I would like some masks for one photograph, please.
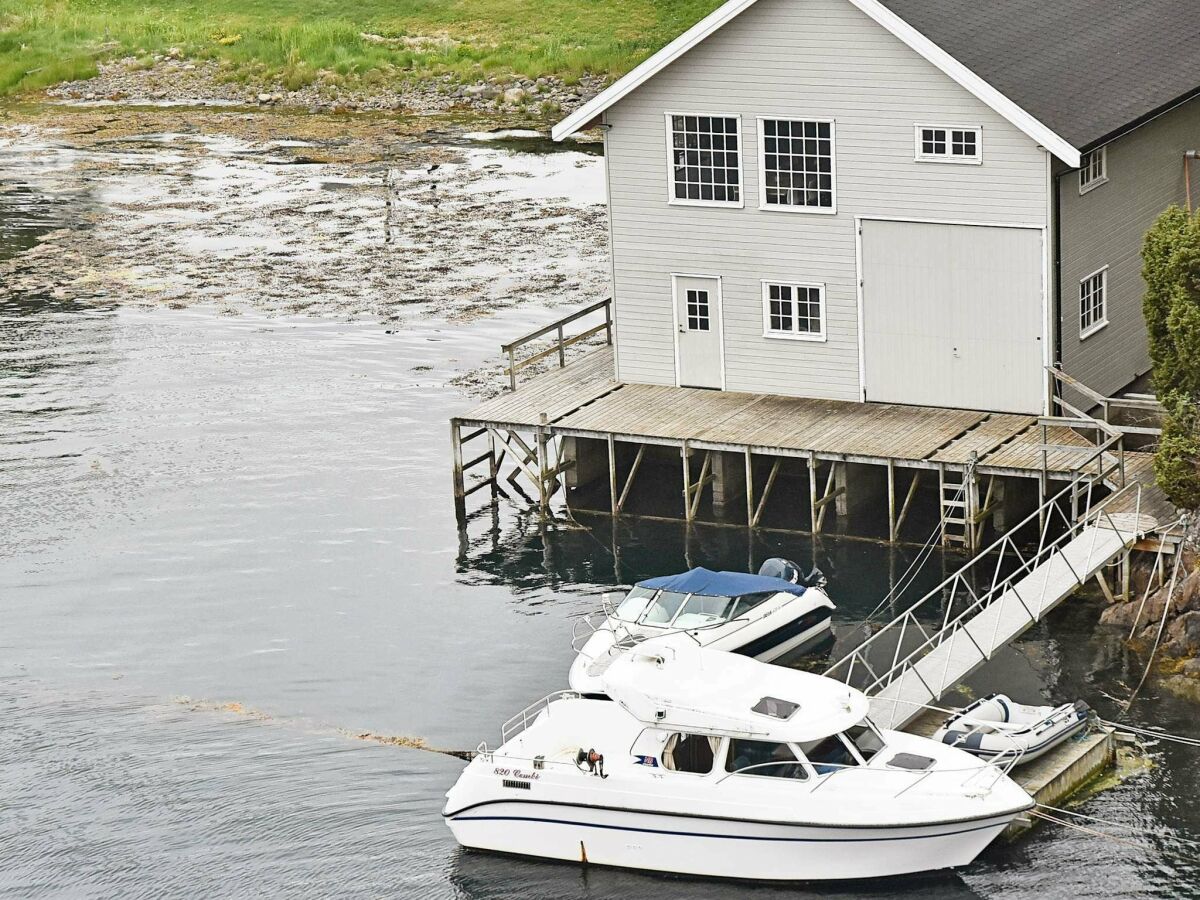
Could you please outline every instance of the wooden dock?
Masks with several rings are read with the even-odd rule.
[[[618,382],[614,376],[612,347],[605,346],[480,404],[452,422],[455,457],[455,494],[457,501],[488,483],[500,487],[499,469],[506,458],[513,470],[508,481],[521,476],[544,508],[568,469],[608,475],[612,514],[622,515],[648,447],[675,448],[681,461],[684,519],[695,518],[707,488],[714,502],[732,497],[745,504],[745,524],[758,526],[784,460],[798,460],[810,478],[807,526],[795,530],[821,531],[830,503],[845,511],[848,466],[878,466],[885,472],[889,538],[897,541],[918,487],[938,487],[945,545],[957,542],[969,551],[980,547],[987,519],[1002,510],[1005,482],[1024,478],[1037,492],[1037,505],[1053,492],[1053,485],[1085,475],[1113,490],[1134,479],[1146,485],[1142,511],[1167,522],[1171,507],[1154,486],[1151,454],[1124,450],[1119,435],[1113,437],[1104,423],[1077,417],[1051,417],[877,403],[863,403]],[[464,463],[464,443],[486,437],[490,448]],[[487,464],[487,476],[468,486],[471,469]],[[637,448],[632,462],[619,452],[628,447]]]

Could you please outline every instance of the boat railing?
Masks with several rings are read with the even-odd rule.
[[[501,744],[504,744],[524,731],[544,712],[549,716],[552,704],[560,700],[569,699],[578,699],[582,696],[578,692],[570,690],[561,690],[552,693],[533,703],[505,722],[501,728]]]

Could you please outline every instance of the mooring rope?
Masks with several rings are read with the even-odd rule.
[[[1184,555],[1183,549],[1187,542],[1192,524],[1190,520],[1184,522],[1183,533],[1179,548],[1176,553],[1176,557],[1171,579],[1165,599],[1163,613],[1151,651],[1141,678],[1124,705],[1124,711],[1128,711],[1148,677],[1165,629],[1168,616],[1171,609],[1176,584]]]
[[[1099,719],[1100,724],[1116,729],[1130,732],[1138,736],[1164,740],[1179,743],[1184,745],[1200,747],[1200,738],[1183,735],[1177,735],[1158,730],[1139,727],[1109,720]]]
[[[934,543],[940,538],[945,529],[944,517],[939,517],[939,522],[900,578],[879,603],[863,620],[863,624],[869,624],[874,616],[890,602],[900,597],[912,584],[928,559],[932,557]],[[954,498],[954,502],[958,502],[963,496],[966,486],[965,480]]]
[[[1139,826],[1117,822],[1077,811],[1059,808],[1047,804],[1039,803],[1037,805],[1039,810],[1047,810],[1055,814],[1076,817],[1112,827],[1125,829],[1143,834],[1147,836],[1159,838],[1195,847],[1200,848],[1200,841],[1193,840],[1175,835],[1165,835]]]

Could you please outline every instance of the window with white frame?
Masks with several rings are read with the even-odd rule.
[[[760,123],[762,186],[761,203],[764,208],[778,208],[831,213],[835,211],[834,124],[830,121],[761,119]]]
[[[687,289],[686,294],[686,305],[687,331],[711,331],[709,292],[705,290]]]
[[[1079,173],[1079,184],[1081,194],[1107,181],[1106,162],[1106,147],[1101,147],[1082,155]]]
[[[1104,327],[1107,323],[1106,312],[1107,266],[1081,280],[1079,289],[1080,307],[1080,338],[1086,337]]]
[[[825,336],[824,286],[819,284],[807,284],[763,282],[764,324],[764,336],[811,340],[823,340]]]
[[[672,181],[671,202],[706,204],[741,204],[741,177],[739,123],[738,117],[685,115],[670,115],[669,119],[671,136]]]
[[[974,127],[965,127],[917,125],[916,130],[916,159],[922,161],[930,161],[972,163],[979,163],[982,159],[982,140],[981,129]]]

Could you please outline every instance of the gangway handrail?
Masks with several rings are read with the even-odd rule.
[[[911,666],[915,657],[958,633],[966,618],[1012,590],[1033,621],[1039,620],[1045,606],[1045,584],[1035,612],[1015,590],[1015,581],[1061,551],[1060,545],[1075,537],[1090,521],[1104,515],[1115,532],[1121,534],[1105,507],[1131,490],[1137,493],[1135,531],[1140,521],[1141,484],[1134,483],[1120,489],[1092,507],[1091,501],[1092,480],[1077,477],[1061,491],[1049,499],[1007,533],[961,567],[897,617],[828,668],[824,674],[834,678],[838,670],[846,666],[844,681],[851,683],[856,665],[861,662],[873,678],[865,690],[868,694],[880,685],[888,685]],[[915,613],[936,596],[940,598],[948,587],[951,594],[941,628],[930,635],[921,624]],[[964,579],[965,574],[993,552],[1000,554],[991,586],[979,597]],[[866,652],[872,645],[898,628],[900,633],[891,663],[881,675],[870,665]],[[1017,549],[1011,535],[1040,517],[1039,548],[1027,560]],[[1082,516],[1070,520],[1058,509],[1057,502],[1068,495],[1078,500],[1081,479],[1086,482],[1087,508]],[[1048,509],[1058,512],[1068,526],[1065,533],[1046,543],[1051,518],[1043,514]],[[952,620],[951,616],[959,585],[965,586],[975,601]],[[902,659],[904,640],[911,623],[926,639]],[[1001,580],[999,574],[1006,549],[1011,549],[1022,564]],[[967,630],[968,637],[986,659],[990,656]],[[939,695],[917,671],[917,675],[933,697]],[[1094,533],[1092,552],[1098,535]],[[1073,572],[1077,581],[1080,575]]]
[[[869,695],[876,689],[890,685],[906,671],[927,655],[924,651],[931,650],[953,639],[959,633],[964,631],[985,659],[990,658],[990,652],[984,650],[965,627],[967,622],[998,598],[1005,598],[1011,588],[1033,622],[1039,621],[1045,608],[1048,579],[1043,581],[1042,592],[1034,610],[1029,609],[1015,589],[1016,576],[1029,567],[1027,563],[1001,583],[998,589],[989,591],[951,620],[882,675],[877,676],[863,691]],[[1047,546],[1048,551],[1045,562],[1058,553],[1070,569],[1078,585],[1082,586],[1087,576],[1086,572],[1082,577],[1062,554],[1060,544],[1065,538],[1077,536],[1068,531]],[[1097,517],[1102,514],[1116,535],[1123,534],[1107,511],[1097,506]],[[939,691],[935,691],[926,683],[926,687],[936,699],[948,686],[946,682],[948,673],[944,671]],[[1093,534],[1088,559],[1093,558],[1099,527],[1098,523]],[[1138,493],[1138,509],[1140,510],[1141,484],[1129,486]],[[1125,489],[1104,500],[1105,505]],[[949,668],[950,657],[947,653],[946,669]],[[995,635],[990,644],[994,652]],[[997,629],[1000,623],[997,617]]]

